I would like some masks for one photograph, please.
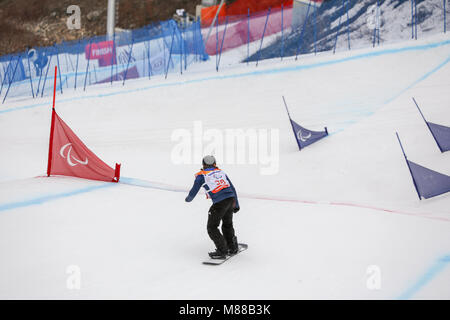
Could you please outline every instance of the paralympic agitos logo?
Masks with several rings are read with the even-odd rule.
[[[81,161],[71,154],[72,152],[72,143],[66,143],[60,150],[60,154],[62,158],[66,159],[68,164],[73,167],[79,164],[83,165],[87,165],[88,164],[88,160],[86,156],[86,159],[83,161]],[[65,152],[66,148],[68,150],[66,154],[65,156]]]

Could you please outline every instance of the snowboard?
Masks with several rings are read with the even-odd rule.
[[[227,255],[225,259],[215,259],[211,258],[208,260],[203,262],[203,264],[208,265],[220,265],[234,256],[235,256],[243,251],[247,250],[248,246],[248,245],[243,243],[239,243],[238,245],[239,249],[237,253],[236,254],[228,255]]]

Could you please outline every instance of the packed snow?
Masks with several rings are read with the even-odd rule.
[[[0,298],[51,299],[114,298],[162,299],[343,299],[450,298],[450,197],[448,193],[429,200],[419,200],[395,134],[399,133],[409,160],[450,176],[450,153],[441,154],[411,99],[415,97],[429,121],[449,126],[450,40],[448,33],[374,48],[303,56],[297,61],[292,58],[265,60],[258,65],[241,63],[242,49],[224,53],[220,73],[215,71],[215,59],[192,67],[182,75],[171,74],[168,79],[157,77],[89,87],[86,92],[69,90],[56,95],[56,111],[93,152],[108,164],[122,163],[122,183],[112,184],[67,177],[46,177],[51,108],[51,97],[10,100],[0,108]],[[235,146],[224,144],[222,150],[215,149],[220,167],[227,172],[239,192],[241,209],[235,216],[235,227],[239,241],[249,244],[249,249],[218,267],[202,265],[213,245],[206,232],[207,211],[211,203],[200,193],[191,204],[184,201],[213,133],[221,135],[237,129],[257,131],[259,140],[257,161],[227,157]],[[326,126],[331,135],[299,152],[281,98],[286,98],[293,119],[308,129],[321,130]],[[183,164],[174,155],[178,132],[188,132],[192,138],[192,153]],[[70,285],[75,275],[80,287]],[[243,151],[248,152],[254,146],[248,143]]]

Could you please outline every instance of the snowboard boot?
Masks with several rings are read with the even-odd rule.
[[[232,242],[229,246],[229,254],[233,255],[238,253],[239,249],[238,242],[237,243],[237,238],[235,235],[232,240]]]
[[[226,259],[227,255],[227,253],[223,251],[217,249],[213,252],[210,252],[208,253],[210,257],[210,258],[215,259]]]

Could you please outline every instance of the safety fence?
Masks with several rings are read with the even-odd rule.
[[[447,14],[450,9],[449,0],[298,0],[294,1],[282,1],[264,11],[255,12],[255,8],[247,7],[247,14],[243,14],[242,0],[234,2],[236,8],[224,12],[240,12],[236,15],[223,15],[209,26],[203,28],[200,21],[187,25],[180,25],[171,20],[147,26],[143,28],[119,33],[110,38],[104,36],[63,43],[50,47],[34,48],[22,53],[0,57],[0,98],[3,104],[8,97],[38,97],[50,94],[54,65],[59,67],[57,90],[62,93],[68,89],[86,89],[88,85],[118,82],[125,84],[127,79],[165,75],[171,72],[183,72],[193,63],[207,60],[210,55],[215,56],[217,72],[224,52],[235,60],[250,63],[266,59],[281,58],[328,51],[332,52],[377,46],[382,44],[410,39],[417,39],[427,34],[446,33],[449,26]],[[267,0],[265,4],[277,1]]]
[[[100,36],[69,42],[63,42],[50,47],[32,48],[23,53],[8,55],[0,57],[0,98],[3,104],[7,98],[16,97],[41,97],[52,93],[54,76],[52,70],[58,66],[57,91],[61,93],[68,89],[77,90],[86,90],[86,87],[94,84],[111,83],[115,81],[120,81],[124,84],[127,79],[146,77],[150,78],[156,75],[166,75],[170,72],[183,72],[192,63],[207,60],[208,56],[205,52],[199,21],[188,25],[179,25],[173,19],[130,31],[125,31],[110,37],[106,36]]]
[[[248,9],[247,15],[223,16],[215,22],[210,36],[205,40],[206,52],[210,55],[218,55],[218,64],[222,53],[235,49],[233,54],[239,56],[243,62],[258,61],[262,59],[280,58],[324,51],[335,51],[378,46],[382,44],[411,39],[417,39],[427,34],[447,32],[449,25],[447,14],[449,10],[449,0],[340,0],[318,1],[302,0],[293,2],[293,5],[283,5],[269,8],[262,12],[253,13]],[[204,28],[203,33],[204,37],[209,33]]]

